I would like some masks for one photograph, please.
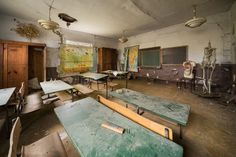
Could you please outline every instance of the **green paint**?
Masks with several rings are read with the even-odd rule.
[[[111,110],[105,106],[101,104],[92,98],[88,97],[87,98],[62,106],[55,108],[55,111],[59,119],[67,132],[69,136],[80,153],[81,157],[146,157],[183,157],[183,148],[179,145],[159,135],[152,132],[117,113]],[[120,134],[100,126],[104,121],[108,121],[118,125],[126,129],[124,134]]]
[[[86,78],[90,78],[94,80],[99,80],[108,76],[108,75],[97,73],[89,72],[85,72],[87,73],[83,73],[79,75]]]
[[[138,107],[158,115],[163,118],[173,122],[176,123],[186,126],[188,119],[190,111],[190,106],[188,105],[182,104],[172,101],[157,97],[158,96],[148,96],[138,92],[128,89],[123,88],[112,92],[109,94],[126,102],[134,105]]]

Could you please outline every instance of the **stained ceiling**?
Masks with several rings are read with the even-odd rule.
[[[126,35],[130,36],[157,29],[184,22],[193,17],[192,9],[192,5],[197,4],[197,15],[205,17],[211,15],[222,12],[225,12],[229,10],[235,0],[55,0],[53,6],[51,16],[52,20],[58,22],[62,28],[67,28],[65,23],[58,18],[58,13],[66,13],[79,21],[72,24],[68,29],[92,34],[112,38],[117,38],[121,35],[123,30],[126,30]],[[0,14],[21,18],[32,21],[36,21],[39,19],[48,19],[48,5],[53,1],[51,0],[0,0]]]

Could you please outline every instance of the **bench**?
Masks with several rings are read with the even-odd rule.
[[[70,100],[72,100],[72,95],[65,91],[59,91],[61,92],[56,92],[55,94],[62,102]]]
[[[22,146],[21,156],[24,157],[40,156],[47,157],[67,157],[67,155],[65,149],[61,140],[57,132],[52,134],[47,136],[31,144],[26,146]],[[12,129],[10,137],[10,145],[8,155],[8,157],[15,157],[18,155],[17,152],[17,147],[20,136],[21,128],[22,130],[20,119],[18,116],[17,118]]]
[[[112,92],[114,89],[114,87],[118,86],[118,84],[117,83],[109,82],[108,85],[109,89],[110,87]]]
[[[85,86],[81,84],[77,84],[73,86],[76,90],[82,94],[86,95],[92,93],[94,90]]]

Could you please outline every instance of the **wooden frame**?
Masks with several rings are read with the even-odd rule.
[[[165,126],[157,123],[146,118],[141,116],[138,114],[132,111],[117,103],[109,100],[99,95],[97,97],[99,102],[100,102],[106,106],[117,112],[135,122],[156,133],[168,139],[173,140],[173,133],[172,129]]]

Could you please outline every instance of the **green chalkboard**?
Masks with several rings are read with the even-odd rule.
[[[141,49],[139,50],[140,54],[141,62],[141,67],[159,67],[160,65],[160,47],[155,47],[153,48]]]
[[[166,48],[162,49],[163,64],[181,64],[185,61],[187,60],[187,46],[180,46],[182,47],[178,47]]]

